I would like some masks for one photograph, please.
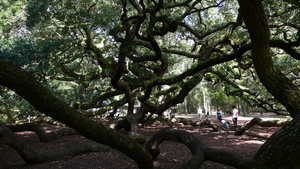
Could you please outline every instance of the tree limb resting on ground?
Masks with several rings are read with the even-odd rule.
[[[198,168],[202,165],[204,161],[208,160],[221,163],[227,165],[232,166],[236,168],[247,169],[249,165],[249,160],[245,159],[240,156],[224,151],[210,148],[201,143],[194,135],[188,132],[181,130],[175,130],[171,128],[164,128],[157,132],[146,144],[146,149],[153,157],[157,157],[160,153],[159,146],[162,142],[168,140],[182,143],[187,146],[190,150],[193,156],[185,165],[184,168]]]
[[[214,132],[217,132],[222,131],[221,127],[217,125],[210,123],[212,122],[208,119],[201,121],[196,122],[191,120],[188,120],[184,118],[175,118],[174,120],[172,119],[173,122],[183,123],[185,125],[199,126],[203,126],[206,125],[211,128],[212,128]]]
[[[89,152],[104,152],[109,150],[110,148],[103,147],[103,146],[97,143],[91,142],[85,143],[70,147],[63,152],[59,152],[52,154],[40,154],[32,148],[29,144],[22,140],[16,135],[1,121],[0,122],[0,137],[1,141],[7,144],[17,151],[17,152],[23,159],[27,164],[34,164],[43,163],[48,161],[52,161],[58,159],[73,156],[75,156],[82,153]]]
[[[7,125],[7,126],[10,130],[14,132],[31,131],[35,132],[38,136],[40,141],[43,142],[48,142],[56,139],[61,137],[62,136],[77,134],[77,133],[74,129],[70,128],[65,128],[61,129],[48,133],[46,133],[44,129],[39,123],[40,122],[31,122],[33,123],[28,123],[17,125]]]
[[[255,125],[258,125],[264,127],[282,127],[286,125],[286,124],[290,122],[290,121],[271,120],[265,121],[260,118],[256,117],[254,118],[250,121],[246,123],[240,128],[237,130],[236,131],[234,135],[242,135],[245,131],[249,129]]]

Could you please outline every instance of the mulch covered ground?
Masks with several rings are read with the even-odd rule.
[[[187,125],[166,123],[162,124],[155,123],[151,124],[147,124],[142,128],[140,128],[140,133],[144,134],[148,140],[153,134],[160,129],[171,125],[175,128],[193,133],[200,141],[209,147],[229,151],[247,158],[252,158],[256,152],[265,141],[265,138],[270,136],[280,128],[273,127],[266,128],[255,126],[241,136],[233,136],[234,131],[222,132],[213,132],[212,129],[207,127],[208,126],[195,127]],[[27,165],[19,155],[11,148],[0,142],[0,169],[70,169],[123,169],[136,169],[138,168],[134,161],[116,150],[112,149],[104,153],[93,152],[79,155],[41,164],[31,165]],[[160,148],[161,152],[157,159],[153,162],[157,169],[180,169],[185,162],[191,157],[191,154],[187,147],[182,144],[169,141],[161,143]],[[36,135],[32,132],[19,132],[18,135],[31,143],[34,148],[41,153],[47,154],[59,151],[63,151],[69,147],[81,143],[91,141],[78,135],[65,136],[59,139],[46,143],[41,143]],[[200,169],[231,169],[234,168],[210,161],[206,161],[201,167]],[[61,127],[43,124],[47,133],[58,129]],[[243,124],[248,120],[239,120],[239,125]],[[109,121],[103,121],[103,123],[107,123]],[[254,135],[258,135],[260,137],[252,136]],[[196,121],[200,119],[192,119]],[[215,120],[213,117],[211,120]]]

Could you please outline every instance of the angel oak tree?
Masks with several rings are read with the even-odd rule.
[[[262,83],[273,96],[284,105],[293,118],[291,122],[287,124],[270,138],[266,142],[259,150],[252,160],[248,161],[226,152],[222,152],[207,148],[190,135],[191,143],[186,142],[180,138],[189,134],[185,132],[165,129],[156,134],[147,144],[146,149],[136,141],[114,130],[108,128],[89,119],[56,97],[51,92],[36,81],[33,77],[20,68],[4,60],[0,60],[0,85],[4,86],[14,91],[25,99],[39,111],[69,126],[85,137],[116,149],[130,157],[137,163],[139,167],[145,169],[154,167],[152,161],[157,154],[156,145],[165,140],[170,140],[182,142],[190,148],[194,157],[186,164],[187,168],[198,168],[204,160],[212,160],[239,168],[296,168],[300,166],[300,132],[298,132],[300,125],[300,92],[298,88],[278,70],[274,67],[270,52],[270,33],[263,6],[261,0],[239,0],[240,10],[242,18],[245,23],[251,38],[251,45],[246,45],[247,48],[252,47],[252,59],[258,76]],[[148,41],[151,46],[147,48],[155,50],[155,57],[149,57],[156,61],[161,59],[161,50],[156,41],[153,34],[160,35],[164,35],[168,32],[174,32],[179,25],[181,25],[196,35],[198,34],[190,27],[180,22],[171,22],[161,30],[153,31],[156,22],[160,21],[165,22],[164,18],[155,18],[155,13],[160,11],[163,6],[163,1],[159,0],[159,3],[154,3],[156,8],[150,8],[146,11],[144,2],[140,6],[134,1],[130,1],[136,10],[143,14],[128,19],[133,19],[137,18],[137,22],[129,22],[139,24],[145,20],[140,18],[147,15],[147,11],[151,13],[149,27],[146,31],[147,37],[139,35],[138,29],[140,25],[136,25],[133,30],[128,29],[125,33],[133,33],[132,36],[127,35],[123,40],[116,28],[110,32],[117,42],[121,43],[125,40],[134,40],[134,32],[138,38]],[[120,78],[124,72],[125,60],[128,50],[132,52],[127,43],[120,45],[120,54],[118,59],[117,68],[111,81],[114,88],[126,92],[127,100],[132,107],[132,93],[129,89],[126,83],[121,83]],[[200,72],[204,67],[207,68],[219,63],[212,64],[211,62],[223,59],[220,63],[239,57],[240,56],[230,55],[231,59],[227,57],[213,58],[205,66],[201,65],[185,72],[184,77],[192,76],[194,72]],[[150,95],[152,87],[150,83],[146,88],[144,97],[139,100],[144,100],[144,104],[152,105],[146,101]],[[190,90],[196,84],[192,84],[188,90],[182,90],[181,96],[184,98]],[[207,56],[202,54],[204,61],[213,50],[208,47],[206,51]],[[91,39],[87,38],[87,43],[93,51],[95,46],[91,45]],[[164,60],[159,60],[162,62],[161,67],[164,72],[165,69]],[[100,60],[103,67],[110,67],[102,60]],[[219,44],[224,43],[226,38],[216,42]],[[167,109],[168,104],[164,104],[161,110]],[[127,14],[126,6],[124,6],[124,18]],[[132,56],[128,56],[133,60],[140,59]],[[192,1],[187,1],[179,5],[185,5]],[[299,44],[300,39],[299,37],[295,44]],[[187,82],[184,88],[189,87]],[[130,20],[123,19],[125,23]],[[222,153],[224,156],[216,156]],[[103,53],[98,51],[99,56]],[[213,44],[209,47],[216,47]],[[142,43],[145,46],[150,45]],[[175,23],[176,27],[172,27]],[[97,49],[93,52],[97,53]],[[292,3],[295,1],[288,1]]]

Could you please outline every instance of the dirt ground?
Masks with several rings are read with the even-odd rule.
[[[0,142],[0,169],[70,169],[136,169],[138,168],[134,161],[123,154],[114,149],[109,150],[108,152],[102,153],[92,152],[79,155],[41,164],[31,165],[27,165],[19,155],[10,147]],[[252,158],[256,152],[265,141],[270,136],[280,128],[274,127],[264,128],[259,126],[255,126],[241,136],[234,136],[234,131],[231,130],[227,132],[213,132],[212,129],[206,126],[196,127],[179,123],[172,124],[174,128],[187,131],[194,134],[202,143],[212,148],[224,150],[234,153],[246,158]],[[185,162],[191,157],[191,154],[187,147],[182,144],[169,141],[161,143],[160,148],[161,152],[157,159],[153,162],[156,169],[180,169]],[[65,136],[59,139],[46,143],[41,143],[36,135],[32,132],[19,132],[18,135],[31,143],[33,147],[41,153],[46,154],[61,151],[77,144],[90,141],[90,140],[78,135]],[[149,140],[153,134],[160,129],[172,125],[169,123],[160,124],[156,123],[151,124],[147,124],[142,128],[140,128],[140,133],[143,133]],[[232,169],[233,167],[226,166],[221,164],[209,161],[206,161],[201,167],[200,169]],[[43,125],[47,133],[58,129],[61,127],[44,124]],[[238,121],[238,125],[243,125],[250,118],[245,118]],[[199,121],[199,118],[192,118],[191,120]],[[215,122],[215,118],[210,118]],[[259,136],[257,137],[252,135],[254,134]],[[107,121],[103,121],[103,123],[107,123]],[[201,119],[205,120],[206,118]]]

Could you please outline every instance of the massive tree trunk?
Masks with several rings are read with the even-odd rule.
[[[284,168],[291,169],[295,169],[300,167],[300,134],[299,130],[300,126],[299,119],[294,119],[284,127],[270,137],[265,144],[263,144],[254,157],[252,163],[253,168],[264,169]]]
[[[0,60],[0,85],[5,86],[14,91],[25,99],[38,110],[52,117],[76,130],[77,132],[86,137],[97,142],[110,146],[122,152],[134,160],[138,164],[140,168],[153,168],[152,158],[150,154],[137,142],[122,134],[114,130],[108,128],[89,119],[72,108],[61,100],[56,97],[47,89],[41,85],[30,75],[28,73],[6,61]]]
[[[257,74],[263,84],[271,94],[285,106],[293,118],[293,120],[269,138],[265,144],[258,151],[253,159],[252,167],[265,169],[272,168],[295,168],[300,166],[300,132],[298,131],[300,126],[300,92],[298,88],[292,84],[292,82],[288,79],[279,71],[275,68],[269,51],[269,43],[270,35],[268,25],[261,0],[239,0],[240,10],[250,35],[252,44],[252,56]]]

